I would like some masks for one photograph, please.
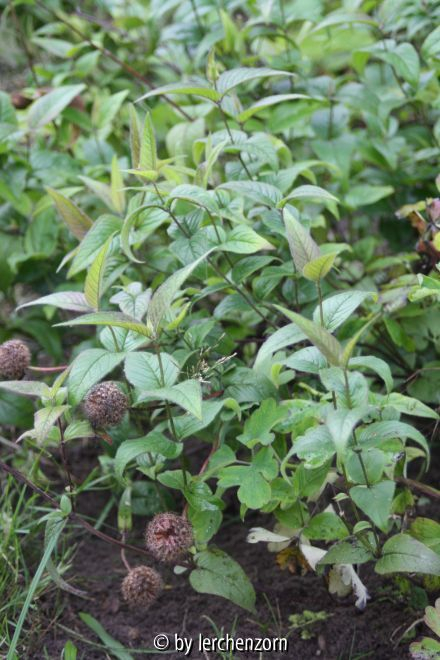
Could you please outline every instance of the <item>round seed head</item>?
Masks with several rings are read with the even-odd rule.
[[[118,387],[114,382],[103,382],[94,386],[88,393],[85,399],[84,406],[85,414],[93,427],[105,428],[116,425],[121,422],[128,407],[128,401],[126,396]]]
[[[129,571],[122,583],[121,590],[123,598],[131,608],[139,608],[146,609],[151,606],[158,597],[163,589],[163,582],[159,573],[152,568],[145,566],[139,566]]]
[[[157,560],[169,563],[176,563],[187,552],[193,543],[193,530],[191,525],[185,517],[170,512],[157,514],[147,526],[145,539],[147,548]]]
[[[19,380],[24,376],[25,372],[31,361],[31,354],[29,348],[23,341],[14,339],[5,342],[0,347],[0,374],[1,378],[9,380]]]

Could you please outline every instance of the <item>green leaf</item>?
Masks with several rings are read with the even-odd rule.
[[[279,305],[274,305],[301,329],[311,342],[315,345],[326,358],[330,364],[337,366],[340,364],[342,349],[340,344],[335,337],[329,333],[326,329],[319,325],[314,323],[298,314],[294,313]]]
[[[346,321],[365,299],[376,294],[364,291],[349,290],[334,295],[324,300],[322,307],[324,323],[324,327],[331,333]],[[313,319],[315,323],[320,323],[320,311],[319,306],[314,310]]]
[[[260,509],[266,505],[271,499],[271,488],[268,482],[265,480],[260,471],[251,466],[244,472],[240,487],[239,488],[237,494],[239,501],[246,505],[250,509]]]
[[[129,104],[130,130],[130,141],[131,159],[132,169],[138,169],[139,167],[142,136],[142,131],[139,117],[133,104]]]
[[[179,82],[167,84],[152,90],[148,92],[136,100],[137,103],[143,100],[157,96],[172,94],[180,94],[198,96],[209,100],[215,102],[219,101],[221,98],[221,94],[208,86],[204,86],[199,81],[187,84]]]
[[[93,224],[92,220],[69,199],[59,192],[49,187],[45,189],[54,202],[59,213],[74,236],[80,240],[83,239],[86,234]]]
[[[90,312],[94,310],[89,306],[83,293],[78,291],[62,291],[47,295],[20,305],[17,309],[19,309],[30,306],[39,305],[47,305],[70,311],[83,312]]]
[[[79,178],[89,189],[93,193],[112,211],[117,211],[114,206],[113,203],[111,187],[103,182],[90,178],[90,177],[81,175]]]
[[[147,312],[147,325],[151,329],[151,333],[156,336],[161,323],[165,316],[169,311],[172,303],[176,295],[185,281],[193,271],[213,250],[210,250],[204,254],[192,263],[177,271],[164,282],[154,293]]]
[[[421,517],[417,517],[412,523],[410,529],[410,534],[415,538],[433,550],[440,555],[440,524],[433,520]]]
[[[27,381],[23,380],[19,381],[12,380],[0,382],[0,388],[12,392],[16,394],[28,396],[46,397],[50,396],[50,388],[44,383],[37,381]]]
[[[158,356],[154,354],[145,352],[133,352],[127,355],[125,362],[125,374],[129,382],[135,387],[141,390],[154,390],[163,386],[168,387],[173,386],[177,379],[180,369],[178,365],[171,355],[161,352],[161,359],[163,370],[163,382]]]
[[[421,446],[429,457],[429,448],[426,440],[422,434],[414,427],[406,423],[398,421],[381,421],[379,422],[374,422],[359,431],[358,438],[359,442],[364,446],[376,446],[380,447],[381,443],[393,438],[400,438],[398,439],[410,438]]]
[[[380,574],[385,574],[398,572],[426,574],[440,576],[440,556],[425,545],[407,534],[402,533],[394,536],[386,541],[382,549],[382,556],[377,562],[375,568],[376,572]]]
[[[280,190],[271,184],[258,181],[231,181],[222,184],[216,189],[226,189],[248,198],[257,203],[271,207],[275,207],[280,201],[282,197]]]
[[[430,606],[426,607],[425,613],[424,620],[427,626],[440,638],[440,599],[437,599],[435,603],[435,607]],[[439,645],[439,651],[440,649],[440,643]]]
[[[388,394],[393,390],[393,379],[390,367],[387,362],[375,356],[360,356],[350,358],[348,365],[348,368],[363,368],[374,371],[384,381]]]
[[[122,479],[124,471],[128,463],[136,458],[140,455],[149,452],[163,456],[169,459],[174,459],[179,456],[183,448],[183,444],[174,442],[170,440],[160,432],[152,431],[145,436],[138,438],[124,441],[118,448],[114,462],[114,467],[115,473],[118,479]]]
[[[148,338],[151,338],[151,333],[147,326],[124,314],[116,312],[96,312],[94,313],[86,314],[78,318],[67,321],[62,323],[56,324],[56,327],[63,326],[96,325],[119,327],[125,328]]]
[[[143,390],[138,399],[138,403],[147,399],[156,400],[164,400],[175,404],[181,407],[196,417],[197,419],[202,420],[202,394],[200,382],[196,380],[187,380],[170,387],[165,387],[152,390]]]
[[[267,399],[261,403],[259,408],[246,420],[244,427],[243,433],[236,438],[248,447],[252,448],[257,444],[268,445],[274,440],[275,434],[270,432],[273,427],[287,416],[288,412],[287,408],[278,405],[274,399]]]
[[[283,218],[286,229],[286,233],[290,250],[295,267],[298,272],[302,273],[304,268],[309,262],[314,260],[319,257],[320,253],[319,248],[307,230],[303,226],[288,210],[284,210],[283,214]]]
[[[83,239],[76,253],[68,273],[69,278],[87,268],[88,268],[101,249],[107,239],[116,232],[121,231],[121,219],[116,216],[108,214],[104,214],[98,218]]]
[[[197,592],[217,595],[227,599],[254,614],[256,596],[251,583],[239,564],[222,551],[216,548],[211,549],[196,554],[194,558],[197,568],[192,571],[189,578],[191,585]]]
[[[378,449],[374,448],[363,448],[361,452],[355,451],[350,452],[345,458],[345,467],[349,480],[354,483],[367,485],[367,479],[369,484],[377,483],[382,478],[383,472],[387,463],[388,459],[386,454]],[[360,461],[362,458],[362,465]]]
[[[216,88],[221,95],[224,95],[239,85],[243,83],[258,79],[279,76],[293,76],[294,74],[285,71],[281,71],[264,67],[260,68],[239,67],[225,72],[220,75],[216,83]]]
[[[74,360],[71,366],[68,378],[69,398],[73,405],[77,405],[91,388],[119,365],[125,357],[125,353],[109,352],[104,349],[97,348],[95,349],[87,349],[81,352]]]
[[[118,160],[115,154],[112,159],[111,170],[111,192],[112,204],[115,210],[119,213],[123,213],[125,206],[125,192],[123,188],[124,185],[121,171],[120,169]]]
[[[70,407],[69,405],[60,405],[58,406],[42,408],[35,413],[34,422],[34,430],[37,443],[41,443],[45,441],[51,429],[57,421]]]
[[[257,370],[261,365],[277,351],[287,346],[303,341],[306,337],[305,333],[295,324],[291,323],[275,331],[262,345],[257,355],[254,365],[254,369]]]
[[[387,532],[389,527],[389,519],[395,488],[395,481],[384,481],[374,484],[369,487],[365,486],[355,486],[350,489],[350,495],[355,503],[374,523],[382,532]]]
[[[387,405],[393,406],[395,409],[404,414],[426,418],[435,419],[439,419],[439,415],[431,408],[418,400],[401,394],[397,392],[392,392],[386,399]]]
[[[89,305],[97,311],[102,293],[103,280],[106,266],[106,260],[108,252],[112,242],[112,236],[109,236],[96,257],[87,273],[85,281],[84,292],[85,297]]]
[[[58,87],[33,102],[28,112],[27,119],[28,125],[31,130],[35,130],[47,124],[55,119],[70,103],[78,95],[87,87],[83,84],[77,85],[68,85]]]
[[[429,58],[434,57],[440,53],[440,24],[426,37],[422,45],[421,49],[424,57]]]
[[[87,613],[81,612],[80,611],[79,616],[84,623],[95,633],[110,653],[119,660],[134,660],[133,656],[128,651],[120,642],[112,637],[94,617]]]
[[[303,185],[295,189],[280,201],[278,205],[280,208],[284,207],[287,202],[291,201],[300,200],[324,202],[339,202],[338,198],[333,195],[324,189],[320,187],[312,185]]]
[[[325,511],[314,516],[308,523],[303,532],[306,537],[310,540],[320,540],[329,541],[340,540],[348,536],[349,533],[347,527],[340,517],[334,513],[329,511]]]
[[[290,454],[296,454],[304,463],[306,468],[318,468],[325,464],[332,459],[335,453],[335,446],[329,431],[326,426],[321,425],[307,430],[305,434],[295,439],[292,447],[285,459],[285,463]]]
[[[139,157],[139,164],[136,166],[141,170],[155,171],[157,168],[157,155],[156,142],[153,125],[150,113],[147,111],[145,118],[141,141]]]
[[[284,102],[296,100],[303,100],[318,101],[312,97],[302,94],[292,93],[290,94],[284,94],[268,96],[255,102],[248,108],[236,115],[235,118],[238,122],[243,123],[262,110],[268,107]]]
[[[324,557],[318,562],[318,565],[323,565],[334,564],[338,565],[343,564],[361,564],[370,561],[373,557],[371,553],[363,546],[359,544],[356,545],[345,541],[331,547]]]
[[[302,272],[306,278],[314,282],[319,282],[329,273],[334,264],[337,254],[335,253],[330,253],[328,254],[319,256],[305,265]]]
[[[394,193],[394,188],[391,186],[375,186],[366,184],[350,187],[350,190],[346,196],[345,201],[348,206],[354,209],[360,206],[365,206],[373,204],[386,197]]]
[[[240,254],[251,254],[261,250],[273,250],[274,246],[258,234],[251,228],[245,225],[238,225],[231,230],[228,234],[225,242],[221,244],[221,249],[225,251]]]
[[[340,458],[344,456],[347,444],[354,429],[359,422],[367,414],[367,409],[362,408],[344,409],[331,409],[328,414],[326,420],[326,425],[332,437],[337,453]]]

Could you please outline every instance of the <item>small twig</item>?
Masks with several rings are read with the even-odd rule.
[[[121,555],[121,559],[124,565],[128,572],[132,571],[131,570],[131,567],[126,557],[125,548],[121,548],[120,555]],[[122,531],[121,537],[121,541],[125,544],[126,540],[126,533]]]
[[[69,365],[59,365],[61,366],[47,367],[34,367],[30,366],[27,368],[31,371],[46,373],[52,373],[61,372],[67,369]]]
[[[416,490],[421,492],[430,497],[436,499],[440,499],[440,491],[428,485],[422,483],[415,480],[403,477],[396,477],[395,480],[398,483],[407,487],[412,490]]]

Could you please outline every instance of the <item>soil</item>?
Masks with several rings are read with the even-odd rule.
[[[190,657],[195,660],[212,660],[218,658],[273,660],[321,658],[325,660],[353,660],[363,658],[378,660],[403,660],[409,657],[407,640],[396,646],[392,645],[423,612],[409,608],[408,600],[400,596],[393,580],[385,581],[368,568],[363,567],[362,577],[372,597],[363,613],[355,608],[353,595],[339,601],[329,595],[324,579],[312,573],[304,575],[282,571],[276,563],[275,556],[267,551],[265,544],[248,544],[245,539],[248,529],[253,526],[271,527],[271,516],[249,515],[243,525],[231,511],[226,523],[213,541],[238,561],[251,579],[257,592],[257,615],[252,615],[220,597],[198,594],[190,588],[186,575],[175,576],[171,568],[158,567],[166,583],[166,589],[153,607],[146,612],[133,611],[122,601],[119,590],[125,571],[117,548],[89,535],[80,538],[72,569],[68,573],[69,583],[87,591],[90,601],[62,591],[63,606],[58,619],[54,613],[53,593],[40,600],[40,612],[47,623],[44,635],[41,630],[26,653],[26,659],[59,658],[68,639],[78,647],[78,658],[96,660],[110,657],[95,634],[80,620],[79,613],[86,612],[96,618],[109,634],[137,657],[159,658],[165,654],[154,651],[153,638],[162,632],[174,639],[175,634],[195,641]],[[225,634],[246,638],[288,637],[288,652],[239,652],[229,655],[199,651],[198,636],[216,637],[215,626]],[[289,615],[302,614],[305,610],[325,612],[326,618],[306,628],[307,639],[302,639],[301,630],[290,628]],[[85,514],[97,517],[105,501],[102,496],[92,497],[85,495],[80,507]],[[128,559],[133,567],[144,562],[142,557],[128,552]],[[426,504],[418,514],[436,517],[431,504]],[[142,532],[140,528],[128,541],[141,546]],[[186,656],[173,650],[165,655],[175,660]],[[415,629],[417,637],[427,632],[420,623]]]

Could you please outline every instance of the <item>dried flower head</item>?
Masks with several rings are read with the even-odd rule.
[[[22,378],[31,360],[31,354],[29,348],[23,341],[14,339],[5,342],[0,347],[0,377],[9,380],[18,380]]]
[[[185,517],[170,512],[157,514],[147,526],[145,539],[147,548],[157,560],[169,563],[174,563],[180,559],[189,549],[193,543],[193,533],[192,526]]]
[[[124,599],[130,607],[146,609],[157,599],[163,589],[163,582],[159,573],[152,568],[147,566],[140,566],[131,569],[122,582],[121,591]]]
[[[105,428],[118,424],[122,419],[128,407],[128,401],[126,396],[118,387],[114,382],[103,382],[94,386],[88,393],[85,399],[84,408],[86,416],[93,427]]]

